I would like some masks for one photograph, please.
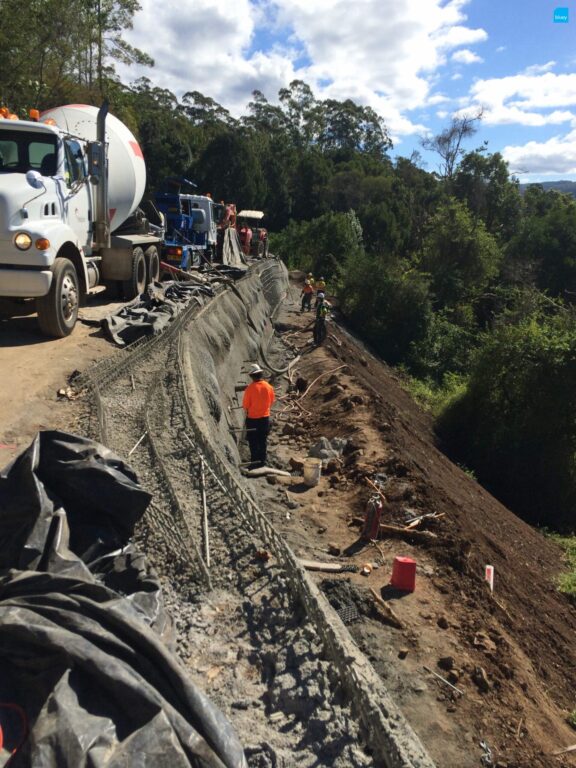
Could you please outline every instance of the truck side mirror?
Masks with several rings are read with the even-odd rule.
[[[95,185],[99,184],[105,169],[105,157],[104,146],[99,142],[88,142],[87,147],[88,173],[91,183]]]

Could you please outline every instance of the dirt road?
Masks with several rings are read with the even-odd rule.
[[[19,303],[0,299],[0,369],[2,380],[0,391],[0,469],[26,446],[39,429],[74,428],[78,411],[57,397],[57,390],[66,387],[68,379],[74,371],[86,369],[94,362],[112,353],[115,348],[103,336],[99,329],[86,326],[79,322],[71,336],[61,339],[49,339],[39,333],[33,302]],[[81,317],[96,321],[123,305],[108,301],[98,294],[80,312]]]

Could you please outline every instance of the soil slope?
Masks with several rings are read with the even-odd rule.
[[[309,315],[301,315],[295,301],[286,303],[277,330],[282,342],[302,355],[295,374],[314,384],[305,396],[287,395],[278,405],[272,444],[276,461],[286,469],[290,459],[302,460],[320,436],[348,438],[349,444],[338,464],[311,490],[293,480],[290,485],[268,486],[269,501],[290,498],[292,513],[271,504],[276,522],[301,558],[380,566],[368,576],[317,574],[332,602],[349,616],[351,633],[379,670],[438,765],[446,768],[480,764],[528,768],[576,764],[575,754],[555,758],[551,753],[576,742],[576,732],[566,724],[566,715],[576,707],[576,609],[554,586],[563,559],[560,549],[509,511],[438,450],[430,419],[410,398],[391,369],[371,355],[337,323],[331,323],[327,344],[314,349],[310,342]],[[419,514],[436,513],[438,518],[418,526],[436,538],[384,537],[376,547],[359,542],[359,528],[352,525],[354,516],[362,516],[370,491],[365,478],[384,473],[387,502],[382,522],[398,525]],[[417,590],[412,594],[399,594],[388,586],[394,556],[412,556],[418,563]],[[378,590],[403,624],[402,631],[389,627],[376,609],[369,587]],[[495,589],[492,595],[483,578],[486,563],[495,566]],[[463,695],[436,679],[425,667],[452,681]],[[328,554],[342,549],[339,558]]]

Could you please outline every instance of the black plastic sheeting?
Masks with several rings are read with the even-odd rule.
[[[98,323],[103,329],[108,338],[119,346],[127,346],[143,336],[150,336],[160,333],[187,305],[193,298],[202,304],[205,296],[211,297],[215,294],[211,284],[199,284],[191,282],[170,282],[159,287],[150,287],[148,291],[140,296],[138,301],[122,308],[117,314],[108,316]]]
[[[152,497],[140,486],[132,469],[105,447],[87,439],[62,432],[40,432],[29,447],[0,473],[0,703],[0,722],[4,743],[0,765],[46,768],[214,768],[247,766],[243,750],[230,724],[206,696],[187,679],[186,672],[162,640],[170,638],[170,625],[163,610],[159,582],[146,570],[143,558],[128,541]]]

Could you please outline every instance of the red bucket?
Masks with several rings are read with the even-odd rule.
[[[415,590],[416,570],[416,561],[411,558],[398,556],[394,558],[392,575],[391,580],[391,586],[402,591],[412,592]]]

